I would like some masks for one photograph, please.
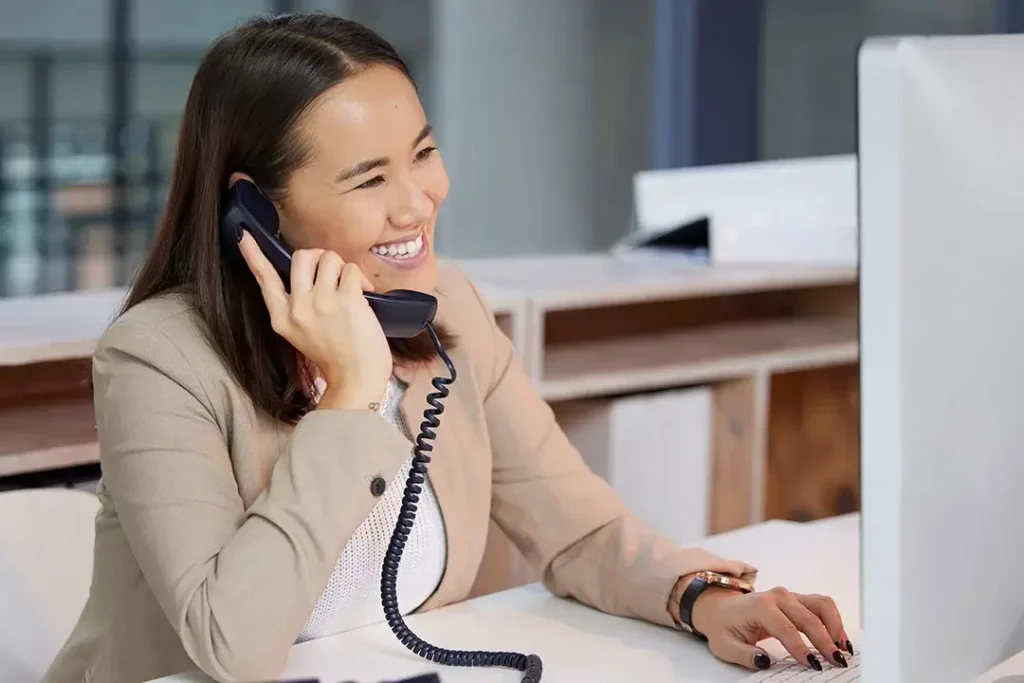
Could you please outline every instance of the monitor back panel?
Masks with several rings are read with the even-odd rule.
[[[861,302],[863,545],[862,551],[864,680],[906,683],[964,683],[1024,646],[1024,36],[998,36],[878,39],[863,44],[859,57],[858,100]]]

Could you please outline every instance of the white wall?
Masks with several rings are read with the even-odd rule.
[[[649,1],[590,0],[436,0],[434,7],[433,84],[440,143],[454,183],[438,241],[443,253],[458,257],[596,249],[607,245],[627,230],[631,208],[630,181],[632,172],[646,166],[651,20]]]

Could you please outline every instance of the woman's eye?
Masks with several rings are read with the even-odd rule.
[[[370,188],[375,187],[384,182],[383,176],[376,176],[370,179],[359,185],[358,185],[356,189],[366,189]]]
[[[417,161],[421,161],[425,160],[431,156],[437,149],[434,145],[423,149],[418,152],[415,157]]]

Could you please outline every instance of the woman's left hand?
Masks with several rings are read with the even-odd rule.
[[[776,638],[795,660],[817,670],[823,668],[819,658],[813,654],[801,634],[806,635],[812,646],[835,666],[844,667],[848,665],[842,650],[853,653],[840,615],[833,600],[827,596],[798,594],[778,587],[767,591],[744,594],[727,589],[708,589],[694,603],[692,616],[693,626],[707,638],[712,653],[720,659],[752,669],[764,669],[770,666],[771,660],[765,651],[757,647],[757,643],[768,638]]]

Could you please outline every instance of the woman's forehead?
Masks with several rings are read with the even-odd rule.
[[[406,152],[427,122],[417,92],[407,77],[398,70],[388,66],[371,66],[324,92],[302,121],[303,130],[312,140],[318,153],[323,151],[328,156],[341,155],[358,160],[367,157],[387,156],[398,151]]]

